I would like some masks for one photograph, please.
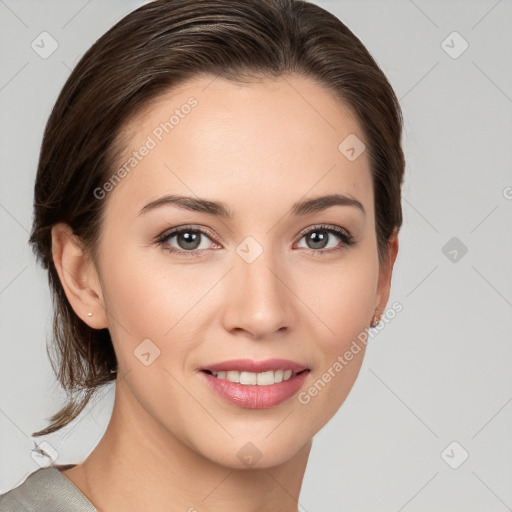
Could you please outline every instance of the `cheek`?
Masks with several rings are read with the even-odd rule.
[[[190,308],[194,293],[186,290],[186,284],[170,266],[166,269],[155,264],[155,260],[142,251],[138,251],[128,247],[125,251],[119,250],[117,259],[105,257],[103,267],[105,300],[110,318],[109,322],[112,338],[118,343],[123,339],[123,345],[127,342],[135,346],[148,338],[152,340],[162,349],[161,343],[167,333],[171,337],[173,328]],[[104,252],[108,256],[108,248]]]
[[[113,327],[117,322],[133,337],[151,337],[170,329],[173,318],[168,314],[173,310],[166,307],[166,302],[174,300],[179,296],[180,292],[179,284],[175,283],[171,287],[166,276],[152,269],[147,263],[124,255],[110,269],[106,268],[105,290],[109,314],[113,317]]]
[[[322,345],[322,352],[332,357],[333,353],[343,349],[369,325],[374,311],[378,277],[378,260],[372,251],[359,251],[351,253],[349,257],[345,258],[337,265],[316,266],[314,273],[308,273],[308,277],[303,279],[299,294],[312,311],[311,318],[317,318],[317,338]]]
[[[315,281],[317,286],[311,287],[311,280],[302,289],[302,295],[315,313],[308,316],[311,320],[314,327],[316,366],[310,377],[309,385],[299,399],[299,403],[314,413],[315,428],[319,428],[334,415],[346,398],[354,384],[362,364],[366,346],[368,328],[374,311],[378,272],[378,262],[372,252],[365,253],[359,252],[355,257],[348,259],[334,269],[332,265],[324,272],[317,269]]]
[[[154,249],[140,250],[132,247],[118,252],[119,258],[103,258],[105,300],[109,314],[109,330],[120,361],[124,360],[128,367],[132,367],[134,353],[143,341],[149,339],[156,346],[158,357],[155,362],[170,369],[185,369],[187,362],[187,354],[199,346],[202,340],[202,323],[212,309],[209,293],[222,277],[222,270],[212,269],[212,265],[201,266],[177,264],[164,253]]]

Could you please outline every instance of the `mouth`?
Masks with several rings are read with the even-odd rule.
[[[263,361],[259,361],[247,359],[238,359],[209,365],[200,369],[199,374],[203,376],[204,381],[214,393],[231,404],[239,407],[253,409],[264,409],[276,406],[291,399],[305,383],[311,369],[304,365],[293,361],[282,359],[270,359]]]
[[[233,406],[249,409],[266,409],[286,403],[293,404],[290,399],[295,396],[306,383],[310,370],[309,368],[282,368],[260,372],[255,372],[235,370],[215,370],[203,368],[199,373],[207,386],[218,396]]]
[[[249,359],[236,359],[213,364],[201,368],[202,371],[218,379],[225,380],[236,384],[266,386],[283,382],[291,379],[302,373],[311,370],[306,366],[297,362],[285,359],[269,359],[260,361]]]
[[[201,371],[218,379],[226,380],[230,382],[245,385],[267,386],[290,380],[296,376],[311,370],[305,369],[300,371],[296,371],[289,369],[280,369],[276,371],[254,372],[232,370],[215,372],[206,369]]]

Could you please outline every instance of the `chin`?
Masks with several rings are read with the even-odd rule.
[[[225,443],[218,442],[218,450],[212,451],[211,443],[206,450],[199,451],[203,456],[216,464],[233,469],[243,469],[247,470],[256,469],[266,469],[279,466],[287,462],[305,449],[309,452],[312,442],[312,438],[304,439],[300,439],[294,436],[292,432],[288,432],[284,438],[273,433],[269,438],[260,440],[253,436],[247,437],[242,440],[238,438],[231,439]],[[270,438],[275,435],[274,439]]]

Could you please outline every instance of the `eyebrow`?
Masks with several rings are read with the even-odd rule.
[[[145,205],[140,211],[138,215],[141,215],[157,208],[168,205],[173,205],[183,209],[200,212],[228,219],[234,219],[234,213],[226,203],[194,197],[173,194],[161,197]],[[357,199],[341,194],[330,194],[309,199],[295,203],[292,207],[290,213],[294,216],[301,216],[320,211],[335,206],[347,206],[356,207],[366,216],[366,212],[362,204]]]

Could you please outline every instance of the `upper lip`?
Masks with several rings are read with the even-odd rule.
[[[268,371],[287,370],[292,370],[295,374],[309,368],[304,365],[294,361],[283,359],[269,359],[260,361],[248,359],[236,359],[212,364],[201,368],[201,370],[209,370],[213,372],[226,371],[243,371],[255,373],[260,373]]]

